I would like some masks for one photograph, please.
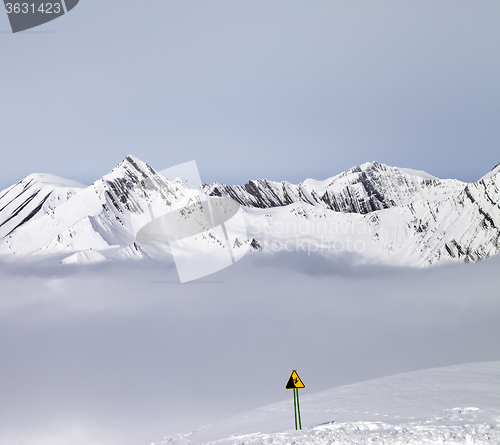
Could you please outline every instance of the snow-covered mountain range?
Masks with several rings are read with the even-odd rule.
[[[323,181],[307,179],[299,184],[258,180],[235,186],[214,183],[201,186],[210,196],[229,197],[238,202],[246,223],[248,236],[232,241],[240,245],[245,243],[255,250],[271,251],[288,250],[320,251],[330,256],[350,252],[361,262],[421,266],[452,261],[473,262],[496,254],[500,249],[500,165],[477,181],[469,184],[453,179],[438,179],[424,172],[369,162]],[[116,168],[89,186],[47,174],[32,174],[0,193],[0,255],[8,257],[55,258],[65,263],[79,263],[136,258],[163,258],[170,254],[168,247],[142,245],[136,239],[137,231],[155,216],[199,202],[200,193],[182,178],[167,178],[134,156],[127,156]],[[211,243],[219,241],[203,234],[199,236],[200,243]]]

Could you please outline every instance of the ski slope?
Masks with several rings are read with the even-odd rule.
[[[465,364],[410,372],[343,386],[320,392],[304,395],[300,399],[301,413],[303,430],[295,432],[292,395],[286,400],[239,415],[218,424],[205,426],[195,431],[166,438],[156,445],[207,444],[213,445],[246,444],[369,444],[433,443],[448,444],[500,444],[500,362]],[[307,387],[307,376],[301,376]]]

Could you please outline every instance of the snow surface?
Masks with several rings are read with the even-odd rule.
[[[86,188],[83,184],[54,175],[37,173],[31,174],[12,186],[0,192],[0,238],[7,237],[26,222],[32,223],[42,216],[53,212],[55,208],[68,200],[76,193],[80,190]]]
[[[60,262],[63,264],[85,264],[96,263],[101,262],[106,260],[106,257],[97,251],[91,250],[84,250],[86,251],[81,251],[67,257]]]
[[[479,181],[489,179],[500,173],[500,164],[498,164],[489,172],[483,176],[481,177]]]
[[[402,443],[483,444],[500,444],[500,362],[474,363],[415,371],[338,387],[325,391],[305,395],[300,398],[301,415],[303,430],[295,432],[292,395],[286,400],[251,411],[214,425],[208,425],[191,432],[166,438],[157,445],[218,444],[313,444],[365,444],[369,443],[390,444]],[[301,375],[302,380],[307,384],[307,376]]]
[[[57,175],[45,173],[35,173],[27,176],[27,178],[33,179],[36,182],[44,184],[52,185],[60,187],[66,187],[83,188],[87,186],[77,181],[61,177]]]
[[[413,169],[397,167],[398,169],[408,175],[423,178],[421,179],[438,180],[440,179],[436,177],[427,173],[427,172],[420,170],[413,170]]]

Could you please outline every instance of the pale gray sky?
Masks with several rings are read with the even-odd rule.
[[[188,1],[82,0],[69,14],[25,33],[11,34],[6,13],[0,15],[0,82],[1,190],[32,172],[49,172],[90,184],[111,169],[130,153],[159,169],[196,159],[203,180],[239,183],[260,177],[297,182],[307,177],[325,178],[372,159],[391,165],[421,169],[439,177],[452,177],[467,181],[476,180],[500,161],[500,85],[500,26],[500,3],[495,1],[287,1]]]

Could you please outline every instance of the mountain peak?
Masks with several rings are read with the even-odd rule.
[[[151,166],[137,157],[131,154],[125,157],[124,160],[119,163],[107,176],[118,171],[133,171],[140,174],[138,176],[146,177],[159,174]]]
[[[294,223],[290,225],[314,224],[321,219],[322,223],[333,228],[328,242],[341,242],[343,235],[352,235],[345,226],[360,224],[366,228],[361,242],[367,246],[362,256],[383,261],[407,261],[412,264],[432,264],[442,260],[475,261],[495,254],[498,250],[498,231],[500,216],[498,205],[498,183],[500,164],[482,178],[488,181],[467,184],[453,179],[441,180],[424,172],[405,168],[391,167],[372,160],[323,181],[308,179],[298,184],[261,179],[234,186],[215,183],[203,186],[208,195],[231,198],[244,207],[242,212],[249,217],[248,225],[255,228]],[[157,215],[198,202],[198,192],[180,181],[169,180],[134,155],[128,155],[111,171],[88,187],[53,175],[41,174],[30,175],[0,194],[0,253],[32,254],[72,254],[92,248],[107,257],[117,249],[127,249],[134,241],[137,230]],[[266,236],[286,237],[294,234],[276,230],[275,234],[260,231],[264,245]],[[343,234],[335,231],[341,224]]]
[[[375,172],[400,171],[406,175],[415,177],[427,180],[438,180],[440,179],[422,170],[415,170],[413,169],[394,166],[389,166],[385,164],[375,161],[371,161],[360,165],[361,166],[355,166],[348,170],[348,172]]]

